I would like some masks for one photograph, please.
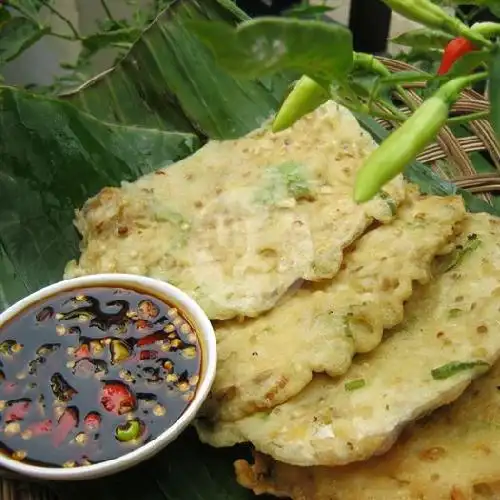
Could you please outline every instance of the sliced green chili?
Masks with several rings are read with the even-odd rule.
[[[130,441],[136,439],[140,436],[141,430],[141,423],[137,420],[130,420],[123,424],[119,425],[116,429],[115,433],[116,437],[119,441],[125,442]]]
[[[456,267],[461,263],[466,256],[470,254],[478,248],[479,248],[481,244],[481,240],[477,238],[477,234],[470,234],[467,241],[464,245],[458,245],[450,257],[442,268],[442,272],[447,272]]]
[[[351,391],[363,388],[366,384],[365,380],[363,379],[355,379],[345,383],[345,390],[347,391]]]
[[[464,362],[454,361],[441,366],[435,369],[431,370],[431,374],[434,380],[444,380],[461,372],[467,370],[473,369],[477,367],[481,367],[486,369],[490,367],[489,363],[481,360],[476,360],[478,361]]]

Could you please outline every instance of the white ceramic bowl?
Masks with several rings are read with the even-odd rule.
[[[197,332],[202,352],[202,363],[199,384],[194,399],[177,421],[152,441],[136,449],[117,458],[91,465],[72,468],[58,468],[38,466],[14,460],[0,454],[0,466],[18,473],[42,479],[59,480],[77,480],[98,478],[118,472],[133,466],[153,456],[178,437],[193,419],[208,395],[214,379],[216,370],[216,344],[214,332],[210,321],[199,305],[184,292],[165,282],[136,275],[118,274],[99,274],[64,280],[46,287],[19,301],[0,314],[0,339],[2,331],[2,325],[25,309],[33,304],[64,291],[97,286],[110,286],[149,293],[174,305],[185,314]]]

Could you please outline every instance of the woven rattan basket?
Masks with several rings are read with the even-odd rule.
[[[483,153],[493,166],[500,170],[500,147],[496,139],[492,128],[488,120],[479,119],[467,124],[471,135],[464,137],[457,138],[449,128],[442,129],[435,143],[431,144],[417,159],[428,165],[443,178],[452,180],[460,187],[478,195],[489,202],[495,191],[500,191],[500,173],[477,174],[469,155],[476,152]],[[51,492],[50,488],[38,483],[30,483],[8,473],[0,471],[0,500],[58,500],[55,494]],[[463,91],[462,97],[453,109],[454,115],[468,114],[488,110],[488,101],[484,96],[472,90]],[[379,58],[392,72],[409,71],[417,71],[414,67],[403,62],[384,58]],[[422,101],[416,90],[423,87],[425,83],[413,83],[406,86],[409,96],[417,107]],[[391,129],[394,125],[379,119],[384,128]],[[409,108],[402,108],[403,112],[409,113]]]

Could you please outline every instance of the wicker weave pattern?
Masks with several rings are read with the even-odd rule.
[[[500,173],[488,174],[478,174],[475,170],[469,155],[475,152],[486,153],[496,168],[500,170],[500,147],[496,139],[492,128],[488,120],[480,119],[470,123],[469,128],[473,134],[462,138],[455,137],[449,127],[444,128],[440,133],[435,143],[431,144],[417,159],[423,163],[430,165],[441,177],[451,179],[460,187],[479,194],[487,201],[491,199],[491,192],[500,190]],[[2,479],[0,483],[0,500],[57,500],[56,496],[47,488],[35,483],[9,479]],[[453,109],[453,114],[457,116],[488,110],[489,106],[487,101],[481,94],[468,89]],[[379,58],[392,72],[409,71],[415,71],[414,67],[403,62],[387,59]],[[425,83],[413,83],[405,86],[409,96],[415,106],[421,105],[422,100],[414,90],[424,87]],[[382,120],[378,121],[389,130],[393,128],[394,124]],[[408,114],[410,109],[402,107],[402,111]]]

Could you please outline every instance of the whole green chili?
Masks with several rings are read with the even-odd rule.
[[[446,83],[431,97],[427,100],[415,111],[413,115],[388,137],[368,158],[357,175],[354,190],[354,200],[359,203],[368,201],[376,195],[384,185],[401,173],[408,164],[430,144],[447,121],[450,108],[463,89],[471,83],[486,78],[486,72],[475,75],[457,78]]]
[[[482,46],[491,47],[491,42],[484,37],[481,33],[472,29],[457,18],[448,14],[444,9],[434,3],[430,0],[383,0],[386,5],[396,12],[411,20],[418,22],[430,28],[439,29],[447,32],[456,36],[462,36]]]
[[[307,76],[302,76],[300,80],[296,83],[294,87],[283,103],[272,124],[272,131],[277,132],[284,130],[292,125],[303,116],[313,111],[318,107],[329,99],[330,95],[326,88]]]

